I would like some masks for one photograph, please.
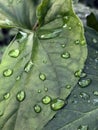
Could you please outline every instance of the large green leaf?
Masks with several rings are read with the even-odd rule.
[[[53,130],[98,130],[98,93],[98,33],[94,30],[86,27],[85,30],[86,30],[85,35],[87,40],[88,46],[88,56],[86,64],[84,70],[87,76],[85,78],[81,78],[81,80],[80,81],[88,79],[92,79],[92,83],[88,86],[84,88],[82,88],[77,84],[75,88],[71,94],[68,100],[68,105],[63,109],[58,112],[53,120],[52,120],[45,126],[44,130],[51,130],[53,127]]]
[[[5,26],[3,27],[7,27],[16,26],[25,28],[32,29],[36,21],[36,8],[37,4],[41,1],[39,0],[36,2],[33,0],[9,0],[3,1],[5,0],[0,0],[0,27]]]
[[[87,48],[82,25],[81,22],[73,12],[71,4],[69,7],[69,13],[66,13],[59,17],[55,17],[53,21],[40,28],[35,32],[29,32],[28,34],[21,32],[16,37],[11,43],[6,51],[3,56],[2,61],[0,65],[0,114],[0,130],[40,130],[47,124],[49,120],[51,120],[56,113],[56,111],[60,109],[66,105],[66,99],[70,94],[78,80],[79,80],[79,76],[84,66],[84,63],[87,57]],[[67,8],[67,2],[70,3],[70,0],[65,2]],[[58,13],[58,8],[57,11]]]

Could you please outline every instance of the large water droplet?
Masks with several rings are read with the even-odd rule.
[[[95,91],[93,92],[94,96],[98,96],[98,91]]]
[[[34,107],[34,111],[37,113],[40,113],[41,111],[41,106],[36,104]]]
[[[40,72],[39,77],[42,81],[45,81],[46,79],[46,75],[42,73],[41,74]]]
[[[84,100],[88,100],[90,97],[90,95],[88,93],[84,92],[80,92],[80,97],[84,99]]]
[[[47,32],[40,36],[41,39],[49,39],[59,36],[62,31],[62,29],[58,29],[52,32],[48,32],[47,34]]]
[[[33,65],[34,65],[32,61],[29,61],[26,65],[24,69],[24,71],[28,73],[31,69]]]
[[[4,96],[3,96],[6,101],[10,96],[10,93],[5,93]]]
[[[57,98],[57,99],[52,100],[51,104],[50,105],[51,109],[55,111],[56,111],[64,107],[65,104],[68,104],[62,99]]]
[[[61,57],[65,59],[71,58],[70,57],[70,53],[69,52],[65,52],[61,54]]]
[[[79,86],[83,88],[88,86],[89,84],[90,86],[91,80],[92,79],[84,79],[78,82]]]
[[[8,55],[11,57],[16,58],[18,57],[20,53],[19,49],[14,49],[16,50],[12,49],[14,50],[9,51]]]
[[[26,95],[24,91],[19,91],[16,96],[17,100],[20,102],[21,102],[25,99]]]
[[[51,97],[46,95],[46,96],[42,98],[42,103],[45,104],[49,104],[51,101]]]
[[[80,125],[77,130],[89,130],[87,125]]]
[[[3,75],[6,77],[8,77],[12,75],[13,74],[13,70],[9,69],[7,69],[3,71]]]

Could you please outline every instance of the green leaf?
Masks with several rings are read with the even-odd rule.
[[[36,2],[31,0],[9,0],[3,1],[5,0],[0,0],[0,16],[2,15],[2,17],[0,17],[1,19],[0,20],[0,27],[4,26],[5,27],[13,26],[18,27],[16,26],[24,28],[32,29],[32,28],[34,25],[37,19],[36,18],[36,8],[37,4],[41,1],[40,0]]]
[[[84,63],[87,57],[87,47],[86,42],[84,36],[84,31],[81,22],[73,12],[72,7],[73,6],[68,6],[69,10],[69,13],[64,13],[62,16],[53,18],[54,20],[38,29],[35,33],[31,32],[27,33],[21,32],[16,37],[11,43],[6,51],[3,56],[2,61],[0,65],[0,114],[0,130],[22,130],[20,129],[28,130],[41,130],[48,122],[48,121],[52,119],[57,112],[59,110],[64,107],[67,103],[66,99],[71,93],[75,85],[79,79],[79,75],[82,70],[84,66]],[[67,3],[69,4],[70,0],[68,1],[66,2],[66,10],[67,8]],[[59,14],[57,7],[57,12],[54,12]],[[76,72],[79,72],[77,77]],[[54,13],[51,17],[54,17]],[[58,0],[57,3],[58,5]]]
[[[86,27],[85,30],[86,30],[85,35],[87,40],[88,46],[88,56],[85,67],[83,72],[85,72],[87,76],[83,78],[80,79],[80,81],[82,80],[91,79],[92,81],[92,83],[88,86],[84,88],[82,88],[77,84],[70,96],[68,100],[68,105],[63,109],[58,112],[55,116],[44,128],[44,130],[51,130],[53,127],[53,130],[90,130],[97,130],[98,128],[98,91],[98,54],[98,33],[94,30],[90,28]]]

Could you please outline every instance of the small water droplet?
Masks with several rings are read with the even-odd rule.
[[[16,77],[16,81],[20,80],[20,78],[22,77],[18,76]]]
[[[41,93],[41,90],[39,88],[38,93]]]
[[[64,107],[65,103],[66,104],[68,103],[66,102],[62,99],[57,98],[53,100],[52,101],[50,105],[51,109],[55,111],[59,110]]]
[[[59,36],[62,31],[62,29],[58,29],[52,32],[48,32],[47,34],[47,32],[41,35],[40,38],[43,39],[49,39],[54,38],[58,36]]]
[[[47,80],[46,79],[46,75],[42,73],[40,73],[39,78],[43,81]]]
[[[19,49],[14,49],[16,50],[12,49],[14,50],[9,51],[8,55],[11,57],[16,58],[18,57],[20,53]]]
[[[65,44],[61,44],[61,47],[64,48],[67,46]]]
[[[86,43],[86,41],[84,40],[80,42],[81,45],[85,45]]]
[[[80,80],[78,83],[81,88],[88,87],[86,86],[90,85],[91,81],[91,79],[82,79],[84,80]]]
[[[6,77],[8,77],[12,75],[13,74],[13,70],[9,69],[7,69],[3,71],[3,75]]]
[[[64,23],[63,28],[66,28],[67,26],[67,24],[65,24]]]
[[[42,103],[45,104],[49,104],[51,101],[51,97],[46,95],[46,96],[42,98]]]
[[[28,73],[31,69],[33,65],[34,65],[32,61],[29,61],[25,66],[24,71]]]
[[[93,39],[93,43],[97,43],[97,41],[94,37]]]
[[[74,73],[75,77],[77,77],[81,78],[86,77],[86,73],[82,72],[82,69],[79,70],[78,70]]]
[[[69,52],[65,52],[61,54],[61,57],[65,59],[71,58],[70,57],[70,53]]]
[[[47,86],[46,88],[45,86],[44,91],[47,92],[48,90]]]
[[[72,100],[72,101],[73,104],[77,104],[79,102],[76,100]]]
[[[89,130],[87,125],[80,125],[77,130]]]
[[[95,62],[97,65],[98,61],[98,57],[96,59],[95,57]]]
[[[98,91],[95,91],[93,92],[94,96],[98,96]]]
[[[34,107],[34,111],[37,113],[40,113],[42,109],[41,110],[41,106],[36,104]]]
[[[76,40],[74,43],[77,45],[80,44],[80,40]]]
[[[88,93],[84,92],[80,92],[80,97],[84,99],[84,100],[88,100],[90,97],[90,95]]]
[[[67,28],[70,30],[73,28],[71,27]]]
[[[6,101],[10,96],[10,93],[5,93],[3,97]]]
[[[0,116],[3,116],[4,114],[4,113],[1,109],[0,111]]]
[[[71,85],[66,85],[65,88],[70,89],[71,87]]]
[[[16,96],[17,100],[20,102],[21,102],[25,99],[26,95],[24,91],[19,91]]]

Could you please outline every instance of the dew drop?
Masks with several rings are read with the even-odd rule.
[[[62,99],[57,98],[53,100],[52,101],[50,105],[51,109],[55,111],[59,110],[64,107],[65,104],[68,104]]]
[[[80,97],[85,100],[87,100],[91,97],[90,96],[88,93],[84,92],[80,92]]]
[[[70,53],[69,52],[65,52],[61,54],[61,57],[65,59],[71,58],[70,57]]]
[[[59,36],[62,31],[62,29],[58,29],[52,32],[45,33],[40,36],[41,39],[51,39],[56,37]]]
[[[46,95],[46,97],[45,95],[42,99],[42,103],[45,104],[49,104],[51,101],[51,97]]]
[[[14,50],[9,51],[8,55],[11,57],[16,58],[18,57],[20,53],[19,49],[14,49],[16,50],[12,49]]]
[[[64,48],[67,46],[65,44],[61,44],[61,47]]]
[[[94,37],[93,39],[93,43],[97,43],[97,41]]]
[[[71,27],[67,28],[70,30],[73,28]]]
[[[3,97],[6,101],[10,96],[10,93],[5,93]]]
[[[31,69],[33,65],[34,65],[32,61],[29,61],[25,66],[24,71],[28,73]]]
[[[39,78],[43,81],[47,80],[46,79],[46,75],[42,73],[40,73]]]
[[[37,113],[40,113],[41,111],[41,106],[36,104],[34,107],[34,111]]]
[[[74,43],[77,45],[80,44],[80,40],[76,40]]]
[[[70,89],[71,87],[71,85],[66,85],[65,88]]]
[[[78,82],[78,83],[81,88],[87,87],[89,84],[90,86],[91,80],[92,79],[84,79]]]
[[[18,76],[16,77],[16,81],[20,80],[20,78],[22,77]]]
[[[81,69],[79,70],[78,70],[74,73],[75,77],[77,77],[81,78],[86,77],[86,73],[81,71],[83,70]]]
[[[67,26],[67,24],[65,24],[64,23],[63,28],[66,28]]]
[[[7,69],[3,71],[3,75],[6,77],[8,77],[12,75],[13,74],[13,70],[9,69]]]
[[[80,42],[81,45],[85,45],[86,44],[85,40],[84,40]]]
[[[45,86],[44,91],[47,92],[48,90],[47,86],[46,88]]]
[[[16,99],[20,102],[21,102],[25,99],[26,95],[24,91],[19,91],[16,96]]]
[[[38,93],[41,93],[41,90],[39,88]]]
[[[98,96],[98,91],[95,91],[93,92],[94,96]]]
[[[87,125],[80,125],[77,130],[89,130]]]

